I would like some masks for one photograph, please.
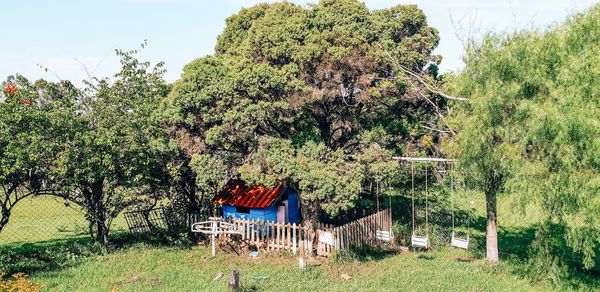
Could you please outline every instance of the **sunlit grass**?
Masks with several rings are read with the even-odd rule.
[[[215,258],[210,257],[208,247],[198,247],[191,249],[161,248],[139,246],[119,252],[95,258],[64,270],[37,273],[32,277],[33,281],[43,285],[49,290],[72,291],[108,291],[114,288],[123,291],[227,291],[227,274],[234,268],[240,269],[242,285],[248,290],[271,291],[387,291],[414,290],[523,291],[548,290],[547,286],[542,285],[534,286],[530,283],[513,275],[502,266],[491,268],[481,261],[467,262],[456,259],[462,255],[460,251],[424,253],[406,253],[389,256],[379,260],[364,262],[353,261],[335,262],[327,260],[306,270],[299,270],[296,257],[272,255],[253,259],[246,256],[240,257],[221,253]],[[348,274],[352,280],[342,280],[340,274]],[[225,273],[221,280],[213,280],[218,273]]]
[[[71,204],[65,204],[65,201],[61,199],[47,196],[41,196],[23,200],[17,204],[11,215],[9,223],[0,234],[0,245],[11,243],[29,243],[52,240],[78,237],[81,236],[88,236],[88,224],[81,209]],[[125,229],[126,225],[121,215],[113,223],[112,230],[116,231]]]

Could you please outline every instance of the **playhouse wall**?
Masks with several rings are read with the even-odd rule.
[[[232,218],[253,220],[272,221],[277,221],[277,213],[278,207],[276,204],[263,209],[249,209],[249,213],[240,213],[235,206],[222,205],[223,215],[226,218]],[[287,223],[300,223],[300,217],[298,195],[296,192],[290,189],[283,190],[287,195],[286,211],[285,218]]]
[[[300,223],[299,205],[298,198],[298,194],[294,191],[290,189],[286,189],[285,192],[287,193],[288,197],[288,202],[287,219],[289,223]]]
[[[226,218],[232,218],[253,220],[272,221],[276,221],[277,217],[277,206],[271,206],[264,209],[250,209],[250,213],[241,213],[237,212],[237,208],[233,206],[223,205],[223,216]]]

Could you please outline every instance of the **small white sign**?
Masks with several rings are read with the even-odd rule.
[[[323,231],[319,231],[319,241],[326,244],[330,245],[334,245],[334,242],[333,235],[331,232]]]
[[[376,237],[378,240],[387,241],[391,241],[392,237],[392,235],[390,231],[388,231],[376,230]]]

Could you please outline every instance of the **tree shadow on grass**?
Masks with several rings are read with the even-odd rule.
[[[30,275],[44,271],[56,271],[79,264],[82,260],[94,256],[106,254],[118,250],[141,244],[149,246],[166,246],[191,247],[190,241],[168,234],[155,234],[135,235],[128,233],[115,233],[111,238],[109,246],[105,247],[95,243],[89,237],[83,237],[59,240],[55,240],[32,243],[14,243],[0,246],[0,274],[5,274],[9,276],[16,273],[24,273]]]
[[[352,246],[348,249],[341,250],[335,253],[333,257],[333,262],[348,262],[353,261],[364,262],[379,261],[384,259],[390,257],[397,255],[398,251],[392,248],[388,247],[373,245],[365,245],[361,246]]]
[[[532,281],[546,280],[550,282],[558,282],[554,279],[540,277],[539,270],[536,272],[532,267],[535,255],[532,249],[536,237],[536,233],[541,227],[538,223],[526,226],[510,227],[500,226],[498,232],[498,243],[500,260],[508,264],[512,273]],[[596,270],[583,270],[579,262],[575,261],[571,261],[568,268],[558,283],[564,288],[573,289],[594,290],[600,288],[600,272]],[[476,231],[470,236],[473,242],[470,252],[473,257],[481,258],[485,258],[485,241],[486,219],[480,216],[476,221],[474,228]],[[555,246],[555,253],[570,257],[574,257],[573,252],[566,244]],[[555,241],[564,241],[564,234],[559,232],[554,235]],[[549,228],[555,229],[561,226],[550,226]]]

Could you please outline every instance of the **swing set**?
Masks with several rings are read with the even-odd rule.
[[[431,245],[429,235],[429,163],[445,163],[450,164],[450,190],[452,222],[451,246],[467,250],[469,246],[470,232],[470,224],[467,219],[467,232],[465,233],[465,237],[458,237],[455,225],[455,209],[454,194],[455,190],[454,181],[454,164],[458,161],[453,159],[433,158],[398,157],[393,159],[403,162],[410,162],[411,166],[411,181],[412,223],[411,246],[414,248],[429,249]],[[424,231],[419,232],[417,228],[415,201],[415,163],[426,163],[425,168],[425,187],[424,191],[425,201],[425,222]]]

